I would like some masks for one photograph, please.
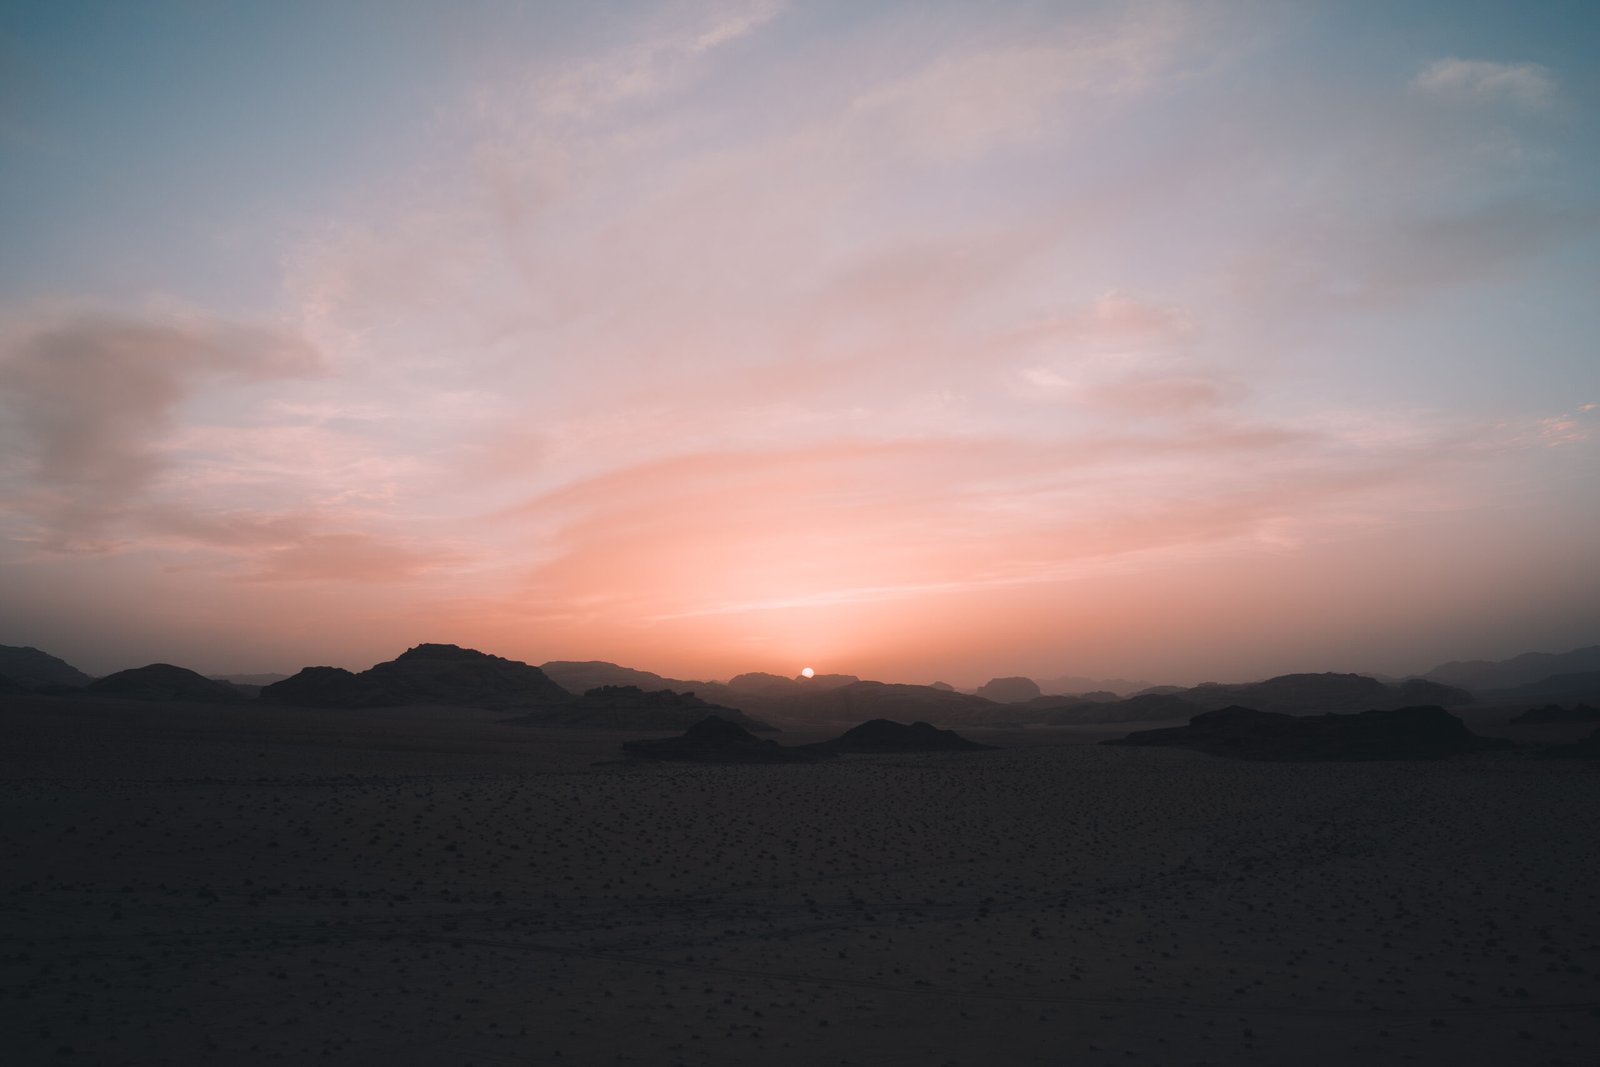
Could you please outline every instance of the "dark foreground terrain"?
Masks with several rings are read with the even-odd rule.
[[[503,723],[504,712],[412,708],[329,711],[1,697],[0,709],[0,1042],[7,1063],[367,1063],[1190,1064],[1591,1063],[1600,1042],[1600,766],[1502,752],[1424,763],[1247,764],[1174,749],[1093,746],[1104,733],[963,731],[1001,751],[846,757],[817,765],[705,766],[622,761],[617,731],[542,730]]]

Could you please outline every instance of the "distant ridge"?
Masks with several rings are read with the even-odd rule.
[[[1600,645],[1592,645],[1561,653],[1529,652],[1501,661],[1454,661],[1440,665],[1425,673],[1422,678],[1464,688],[1472,691],[1512,689],[1532,685],[1552,676],[1600,671]]]
[[[694,689],[695,684],[666,678],[653,672],[635,669],[604,661],[549,661],[540,665],[540,669],[551,679],[570,693],[583,693],[596,688],[611,686],[635,686],[646,691]]]
[[[679,693],[669,690],[647,691],[631,686],[597,686],[572,702],[532,713],[518,722],[534,725],[633,730],[687,728],[712,715],[752,732],[776,732],[776,728],[733,709],[709,703],[690,693]]]
[[[1039,697],[1041,693],[1041,687],[1030,678],[1016,676],[994,678],[976,690],[974,695],[985,699],[1004,704],[1021,703]]]
[[[1042,697],[1028,703],[1028,721],[1040,721],[1058,725],[1094,724],[1188,718],[1197,713],[1238,706],[1291,715],[1319,715],[1427,705],[1458,706],[1473,703],[1471,693],[1420,678],[1391,686],[1365,675],[1333,673],[1280,675],[1257,683],[1205,683],[1189,688],[1163,686],[1120,700]]]

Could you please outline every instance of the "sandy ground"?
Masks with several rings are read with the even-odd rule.
[[[615,761],[621,734],[508,727],[499,713],[440,709],[322,712],[12,698],[0,701],[0,1033],[6,1063],[775,1064],[1590,1064],[1600,1049],[1600,767],[1499,756],[1435,764],[1236,764],[1181,751],[1093,747],[1094,731],[963,731],[1006,751],[907,757],[855,757],[822,766],[634,766]]]

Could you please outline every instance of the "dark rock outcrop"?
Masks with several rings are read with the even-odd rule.
[[[984,699],[1004,704],[1021,703],[1041,696],[1040,687],[1031,679],[1024,677],[993,678],[987,683],[976,690],[975,695]]]
[[[422,643],[396,658],[357,674],[330,667],[307,668],[289,679],[262,688],[259,698],[270,703],[331,707],[370,707],[427,704],[504,709],[569,703],[573,697],[535,666],[452,645]]]
[[[988,750],[994,747],[974,742],[952,731],[939,729],[926,722],[918,721],[907,725],[885,719],[874,719],[852,728],[838,738],[804,747],[820,751],[838,753],[899,753]]]
[[[84,695],[148,701],[174,701],[216,703],[236,703],[248,700],[248,695],[227,683],[214,681],[188,669],[164,663],[158,663],[115,673],[94,681],[83,688]]]
[[[1439,707],[1370,710],[1351,715],[1294,716],[1234,706],[1194,716],[1188,726],[1137,732],[1120,739],[1103,743],[1113,745],[1186,747],[1214,755],[1256,760],[1305,761],[1354,761],[1435,759],[1460,754],[1510,747],[1511,741],[1472,734],[1460,719]]]
[[[680,737],[624,742],[621,747],[629,755],[645,759],[709,763],[805,763],[827,758],[827,754],[804,748],[787,748],[774,741],[757,738],[741,726],[716,716],[709,716],[691,727]]]
[[[25,691],[31,691],[71,689],[88,685],[93,680],[90,676],[61,660],[31,646],[0,646],[0,674]]]

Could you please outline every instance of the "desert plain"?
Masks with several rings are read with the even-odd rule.
[[[0,697],[0,1046],[11,1064],[1152,1064],[1590,1064],[1600,1049],[1600,766],[1506,751],[1437,761],[1309,764],[1231,761],[1184,750],[1098,746],[1130,727],[961,730],[995,751],[851,757],[817,765],[705,766],[625,761],[618,743],[650,734],[523,727],[499,711],[426,707],[338,710]],[[814,725],[776,735],[788,745],[837,733]],[[1515,730],[1485,719],[1473,728],[1513,736]]]

